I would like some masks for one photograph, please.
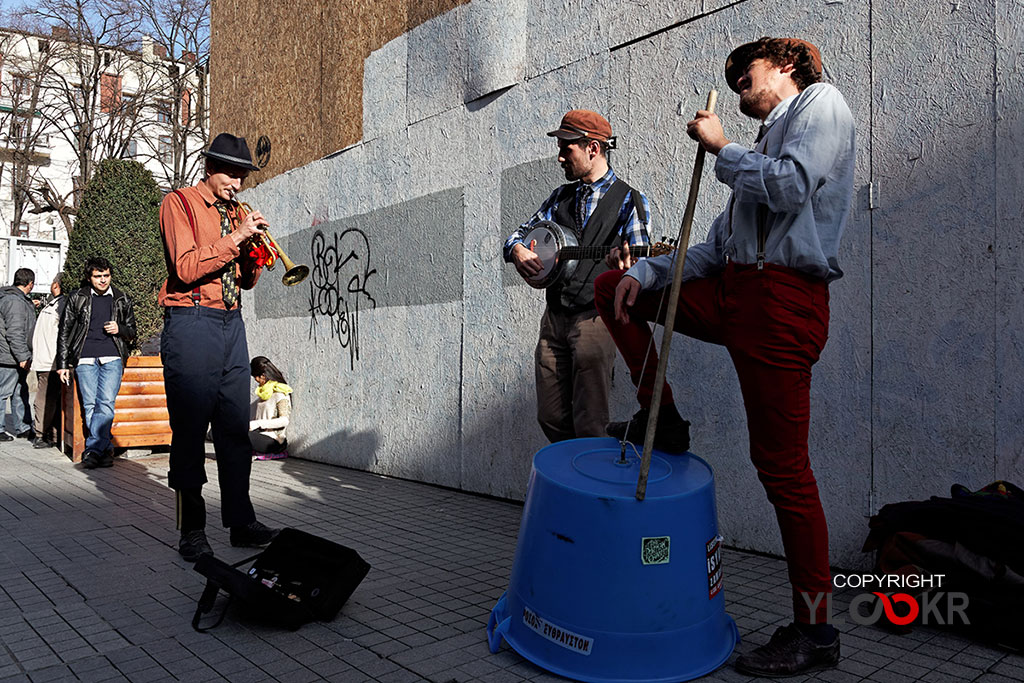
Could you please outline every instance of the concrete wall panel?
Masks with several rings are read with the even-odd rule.
[[[886,502],[944,494],[954,481],[980,487],[996,476],[1024,480],[1024,444],[1018,426],[1023,400],[1016,384],[1024,369],[1021,202],[1024,163],[1014,151],[1024,140],[1020,0],[1002,0],[979,6],[908,0],[884,7],[869,0],[807,4],[789,0],[700,3],[538,0],[506,6],[440,0],[402,5],[402,31],[366,50],[366,74],[360,76],[362,138],[340,153],[276,177],[246,193],[296,260],[312,261],[316,231],[334,237],[356,228],[366,235],[367,291],[345,292],[359,303],[357,358],[350,329],[312,321],[312,284],[286,291],[271,272],[247,299],[251,351],[279,358],[297,393],[295,452],[306,457],[513,498],[523,496],[532,455],[546,443],[535,421],[533,352],[544,299],[501,261],[501,242],[562,180],[553,139],[545,136],[571,107],[605,112],[621,142],[611,159],[616,172],[651,198],[654,237],[678,232],[695,153],[684,126],[714,85],[727,135],[738,141],[751,141],[757,126],[737,113],[738,98],[724,86],[723,58],[736,44],[767,34],[804,36],[821,46],[827,78],[844,93],[859,127],[855,207],[839,254],[845,277],[831,286],[831,339],[814,371],[810,449],[831,530],[832,562],[863,567],[864,516]],[[774,517],[748,460],[746,422],[735,374],[725,350],[676,336],[669,371],[683,414],[693,421],[693,449],[715,467],[721,528],[732,545],[781,552]],[[700,240],[727,197],[708,157],[691,241]],[[621,361],[614,374],[612,416],[623,419],[634,411],[633,389]],[[397,18],[371,20],[373,36],[385,36]],[[502,21],[511,26],[508,45],[495,41]]]
[[[1021,379],[1024,375],[1024,232],[1021,228],[1021,218],[1024,214],[1024,195],[1019,191],[1024,185],[1024,157],[1019,153],[1024,147],[1024,81],[1020,77],[1024,67],[1024,3],[1019,0],[997,0],[996,5],[995,25],[996,88],[995,93],[995,234],[994,238],[996,283],[995,298],[995,421],[996,426],[994,478],[1008,479],[1019,484],[1024,467],[1024,432],[1018,428],[1006,428],[1005,425],[1018,425],[1024,412],[1024,393],[1021,389]]]
[[[992,5],[948,5],[917,0],[907,0],[873,8],[874,118],[872,153],[879,207],[873,213],[873,348],[875,477],[884,483],[879,503],[947,493],[952,482],[978,487],[991,481],[994,471],[993,387],[995,258],[993,248],[995,206],[990,199],[995,182],[994,168]],[[922,471],[942,473],[922,488]],[[934,46],[949,45],[948,58],[937,58]]]

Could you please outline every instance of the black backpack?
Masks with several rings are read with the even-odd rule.
[[[1024,631],[1020,624],[1020,614],[1024,612],[1024,506],[1024,491],[1009,482],[997,481],[973,493],[961,485],[953,485],[950,498],[934,497],[925,501],[900,502],[884,506],[869,522],[870,532],[862,550],[876,552],[875,571],[879,574],[899,574],[918,573],[944,576],[942,591],[967,594],[968,602],[965,612],[969,622],[968,630],[976,636],[995,644],[1017,650],[1024,649]]]

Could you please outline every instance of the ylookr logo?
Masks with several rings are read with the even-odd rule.
[[[884,621],[896,626],[906,626],[916,622],[925,625],[970,624],[966,611],[969,601],[967,593],[936,590],[942,588],[943,575],[865,575],[836,575],[832,581],[836,588],[867,588],[871,591],[854,596],[850,603],[849,617],[852,622],[859,625],[872,625]],[[832,594],[801,594],[810,611],[813,623],[823,600],[825,604],[826,621],[832,624]],[[909,588],[922,589],[922,593],[916,596],[906,592],[891,592],[895,588]],[[890,589],[890,592],[870,588]]]

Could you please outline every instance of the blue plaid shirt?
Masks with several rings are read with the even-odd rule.
[[[626,244],[644,246],[649,244],[650,209],[648,199],[638,190],[633,190],[639,194],[648,221],[644,223],[639,221],[631,194],[627,194],[620,209],[617,223],[620,227],[618,234]],[[510,263],[512,250],[516,244],[522,244],[526,234],[540,221],[553,220],[558,206],[558,198],[562,191],[561,187],[555,189],[532,218],[523,224],[505,241],[503,249],[504,260]],[[601,178],[590,185],[579,181],[576,187],[576,202],[578,206],[581,194],[589,187],[593,190],[585,200],[583,222],[589,220],[600,200],[618,178],[610,167],[608,172]]]

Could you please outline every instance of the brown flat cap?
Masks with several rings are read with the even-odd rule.
[[[607,142],[612,139],[612,131],[610,123],[601,115],[593,111],[576,109],[565,114],[558,129],[546,134],[565,140],[575,140],[583,138],[589,138],[603,142]]]
[[[735,92],[739,92],[737,82],[752,61],[764,57],[769,49],[783,48],[787,50],[797,48],[804,48],[809,54],[819,79],[822,73],[822,62],[819,49],[813,43],[797,38],[775,38],[763,37],[758,40],[744,44],[734,49],[726,59],[725,70],[725,77],[730,88]]]

